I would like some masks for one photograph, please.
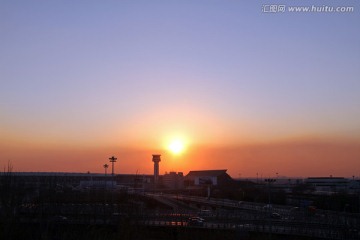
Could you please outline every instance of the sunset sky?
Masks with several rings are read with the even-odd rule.
[[[114,168],[116,173],[147,174],[152,172],[152,154],[161,154],[160,172],[183,171],[186,175],[190,170],[227,169],[231,177],[278,176],[329,176],[360,177],[360,1],[317,1],[295,0],[282,1],[198,0],[127,0],[91,1],[87,0],[31,1],[2,0],[0,7],[0,168],[5,167],[9,160],[16,171],[30,171],[103,172],[103,166],[113,154],[119,159]],[[263,5],[281,3],[291,6],[354,6],[354,12],[348,13],[263,13]],[[167,147],[175,140],[183,144],[183,151],[175,154]]]

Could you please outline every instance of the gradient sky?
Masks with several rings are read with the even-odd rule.
[[[151,153],[163,154],[159,172],[210,169],[226,169],[234,177],[273,176],[277,173],[282,176],[360,176],[360,1],[319,1],[291,0],[284,2],[289,6],[354,6],[354,13],[262,13],[263,4],[278,4],[279,1],[201,0],[31,1],[2,0],[0,7],[0,167],[11,161],[15,171],[48,171],[103,172],[102,166],[110,156],[117,155],[116,173],[152,173]],[[165,148],[173,138],[183,138],[186,144],[186,151],[176,157]]]

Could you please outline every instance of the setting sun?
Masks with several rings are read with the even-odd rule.
[[[184,148],[184,143],[182,141],[178,140],[175,140],[171,142],[168,147],[170,151],[174,153],[174,154],[178,154],[182,152],[183,152]]]

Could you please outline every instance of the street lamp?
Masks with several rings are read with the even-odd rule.
[[[271,178],[267,178],[266,180],[265,178],[265,182],[269,183],[268,184],[268,198],[269,204],[268,202],[267,210],[269,214],[268,218],[270,230],[269,233],[269,239],[271,239],[272,232],[272,228],[271,213],[271,207],[272,209],[271,202],[271,190],[270,192],[271,183],[276,182],[276,179]]]
[[[116,162],[117,158],[113,156],[109,158],[109,159],[112,164],[112,182],[111,180],[112,189],[114,189],[114,163]]]
[[[269,208],[271,203],[271,198],[270,193],[271,195],[270,191],[271,183],[276,182],[276,179],[270,178],[266,178],[268,179],[263,180],[268,183],[268,194]]]
[[[113,156],[109,158],[109,159],[112,164],[112,176],[114,176],[114,163],[116,162],[117,158]]]
[[[108,164],[104,164],[103,166],[105,170],[105,177],[107,174],[107,168],[110,166]]]

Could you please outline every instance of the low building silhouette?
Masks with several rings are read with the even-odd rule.
[[[164,173],[166,174],[162,176],[162,182],[165,188],[167,188],[173,190],[179,190],[184,188],[184,176],[182,172],[177,172],[179,173],[173,172],[169,172],[171,173]]]
[[[225,172],[228,170],[201,170],[197,171],[191,171],[186,175],[184,183],[186,187],[199,186],[209,185],[212,186],[219,186],[219,187],[228,185],[228,184],[233,182],[233,179]]]
[[[306,179],[305,182],[315,188],[315,193],[322,194],[320,193],[327,194],[335,193],[341,191],[347,191],[348,189],[349,184],[349,180],[343,177],[335,177],[329,176],[331,177],[311,177]]]

